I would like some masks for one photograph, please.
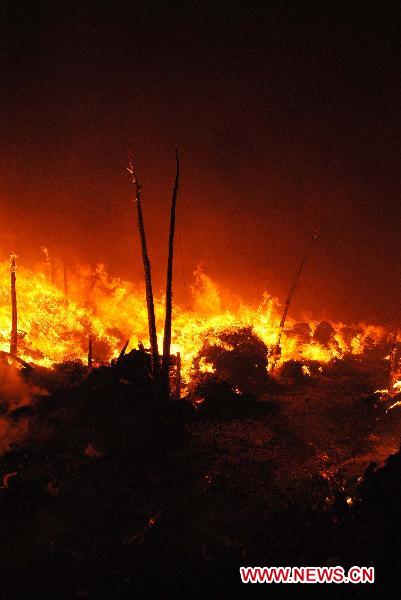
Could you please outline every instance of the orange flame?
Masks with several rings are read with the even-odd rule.
[[[147,345],[148,329],[144,288],[142,284],[134,284],[109,275],[101,263],[94,270],[87,266],[81,266],[69,274],[69,293],[67,299],[62,290],[63,273],[56,269],[53,285],[40,268],[31,271],[20,264],[17,277],[19,354],[25,361],[49,367],[58,362],[75,359],[86,360],[88,337],[93,335],[94,362],[107,362],[118,355],[125,340],[130,339],[129,348],[137,347],[139,340]],[[185,309],[178,305],[174,306],[172,345],[172,353],[181,352],[183,378],[188,382],[193,361],[207,337],[212,341],[224,329],[250,326],[269,348],[276,343],[282,307],[277,299],[265,292],[259,306],[254,307],[241,301],[232,309],[220,287],[199,266],[194,275],[194,282],[191,288],[193,301],[191,309]],[[353,334],[346,333],[342,323],[333,324],[335,332],[332,340],[325,345],[309,340],[305,342],[289,332],[296,322],[288,317],[286,330],[282,339],[281,363],[290,359],[317,360],[324,363],[347,352],[360,355],[364,350],[367,339],[379,341],[387,334],[384,328],[365,324],[358,326]],[[8,260],[4,260],[0,265],[0,350],[8,351],[10,340],[11,320]],[[156,298],[155,305],[160,347],[162,342],[164,313],[164,298]],[[200,368],[205,371],[211,371],[213,367],[203,360]],[[312,334],[318,323],[312,322],[310,326]]]

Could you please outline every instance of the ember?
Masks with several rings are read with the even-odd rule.
[[[147,315],[143,287],[109,275],[102,264],[94,268],[79,266],[70,272],[68,299],[62,289],[62,270],[55,271],[57,285],[53,285],[39,264],[36,269],[25,268],[21,258],[18,270],[18,298],[19,310],[18,333],[18,355],[25,361],[44,366],[76,359],[87,362],[89,334],[93,336],[93,358],[96,364],[106,364],[117,356],[125,340],[129,339],[128,350],[137,347],[139,342],[148,340]],[[175,305],[172,335],[172,353],[180,352],[184,381],[189,382],[193,362],[205,343],[225,347],[218,337],[222,332],[249,327],[270,349],[274,345],[279,329],[281,304],[266,291],[259,306],[253,307],[242,301],[236,309],[231,306],[230,295],[209,277],[201,266],[194,273],[195,282],[192,286],[192,310]],[[392,334],[382,326],[362,324],[356,326],[350,337],[347,325],[332,322],[332,336],[323,338],[314,333],[321,330],[322,325],[315,321],[310,322],[311,338],[305,341],[294,334],[298,323],[289,317],[281,338],[282,348],[278,366],[291,359],[324,363],[349,354],[362,357],[364,352],[378,346],[388,353],[387,338]],[[0,276],[2,284],[2,295],[0,307],[0,349],[7,352],[10,344],[11,318],[11,302],[8,292],[9,265],[5,259],[0,265]],[[159,347],[163,336],[164,297],[155,299],[156,324],[160,333]],[[204,360],[200,369],[212,370],[212,365]]]

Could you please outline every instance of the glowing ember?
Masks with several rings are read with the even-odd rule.
[[[53,363],[78,359],[86,362],[89,335],[93,337],[93,357],[95,365],[117,357],[125,341],[130,338],[128,350],[136,347],[141,340],[147,345],[148,329],[144,287],[108,275],[103,265],[98,265],[94,270],[82,265],[69,274],[67,299],[63,291],[63,269],[56,263],[53,276],[49,277],[43,271],[49,271],[47,261],[35,270],[29,270],[19,263],[17,284],[18,302],[18,350],[20,358],[28,362],[50,367]],[[281,306],[277,299],[265,293],[258,307],[241,302],[234,308],[230,307],[230,297],[199,267],[195,272],[195,282],[191,288],[193,303],[189,311],[175,304],[173,318],[172,353],[181,352],[183,380],[189,380],[193,360],[207,338],[210,343],[220,344],[217,334],[229,328],[252,326],[254,331],[270,349],[276,342]],[[367,341],[371,344],[382,340],[386,334],[383,328],[365,325],[357,326],[352,336],[342,323],[333,324],[334,335],[324,344],[314,339],[317,323],[309,323],[310,337],[302,340],[297,333],[296,323],[289,318],[282,340],[282,353],[278,365],[290,359],[325,363],[346,353],[358,355],[364,351]],[[4,260],[0,265],[0,350],[8,351],[10,344],[11,318],[9,281],[9,260]],[[164,298],[158,298],[155,306],[159,335],[159,348],[162,344],[164,311]],[[213,366],[201,359],[200,371],[213,373]],[[307,376],[311,373],[305,365],[303,371]]]

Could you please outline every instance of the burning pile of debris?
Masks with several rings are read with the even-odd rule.
[[[16,311],[12,311],[9,267],[6,262],[0,263],[0,278],[3,282],[3,298],[0,307],[0,351],[10,353],[10,331],[13,330],[13,355],[17,344],[18,358],[30,364],[48,367],[65,361],[78,360],[87,363],[89,339],[92,339],[92,363],[94,367],[108,364],[119,356],[128,339],[127,353],[149,337],[147,312],[143,305],[144,289],[107,275],[102,266],[93,272],[88,268],[80,268],[79,272],[71,272],[68,297],[42,273],[28,270],[20,265],[13,271],[15,279]],[[376,372],[383,370],[382,361],[390,354],[392,333],[384,328],[363,325],[349,327],[342,324],[325,322],[299,323],[289,319],[281,335],[281,356],[274,355],[278,335],[279,305],[268,295],[257,309],[243,303],[235,309],[223,302],[223,292],[203,271],[197,271],[194,292],[194,310],[188,310],[175,305],[171,334],[172,356],[180,355],[182,381],[187,385],[197,368],[204,372],[214,370],[213,361],[197,360],[207,347],[220,345],[223,350],[224,342],[219,342],[219,337],[250,328],[255,336],[269,349],[269,370],[279,370],[282,365],[290,360],[296,361],[314,371],[319,367],[323,369],[335,359],[361,365],[368,364]],[[164,300],[156,300],[154,304],[156,329],[163,332]],[[382,381],[377,387],[387,387],[387,381]],[[162,339],[158,336],[158,346],[162,346]],[[15,315],[13,328],[11,314]]]
[[[0,265],[3,295],[0,310],[0,451],[2,455],[0,502],[4,524],[0,557],[9,586],[28,597],[46,558],[54,571],[54,581],[41,577],[41,595],[58,595],[63,586],[68,597],[103,597],[99,590],[105,580],[115,598],[141,588],[142,580],[132,583],[132,564],[145,566],[169,559],[177,566],[187,555],[202,576],[209,578],[214,564],[254,562],[326,562],[340,546],[346,560],[352,556],[351,548],[341,542],[342,526],[352,519],[354,536],[363,545],[364,520],[373,514],[385,531],[399,521],[399,455],[389,458],[383,470],[370,467],[355,492],[358,471],[374,456],[387,456],[394,442],[387,418],[389,409],[398,407],[398,337],[384,328],[363,324],[351,327],[326,321],[310,323],[293,321],[288,315],[290,304],[318,234],[302,259],[283,308],[267,293],[259,307],[224,305],[222,290],[199,268],[196,273],[194,310],[173,307],[173,253],[180,164],[176,153],[176,173],[172,195],[165,298],[155,301],[142,209],[142,190],[132,161],[128,167],[134,190],[144,272],[144,287],[138,287],[108,276],[103,266],[68,271],[65,261],[54,262],[45,248],[45,266],[32,271],[19,266],[15,253]],[[377,552],[365,558],[383,561],[387,551],[379,539]],[[16,563],[27,565],[22,579],[15,570]],[[389,506],[384,499],[388,489],[394,497]],[[353,470],[347,481],[343,472]],[[376,434],[382,426],[383,440]],[[149,349],[141,342],[149,338]]]
[[[165,403],[154,395],[151,354],[142,347],[122,355],[110,365],[91,369],[79,362],[63,363],[53,369],[4,366],[3,389],[7,371],[19,377],[10,383],[6,419],[17,425],[24,424],[23,436],[14,438],[10,448],[2,457],[2,483],[0,501],[3,516],[1,562],[10,588],[26,594],[40,585],[42,594],[58,594],[62,586],[70,596],[87,593],[102,599],[101,587],[118,599],[142,586],[150,567],[166,560],[166,569],[159,574],[167,586],[167,572],[190,557],[186,585],[201,585],[203,579],[218,570],[223,588],[236,577],[236,565],[280,557],[281,561],[295,560],[325,562],[337,551],[345,520],[369,495],[360,484],[360,499],[350,508],[335,472],[355,455],[357,448],[364,449],[378,413],[362,401],[358,386],[344,394],[344,375],[320,375],[319,394],[315,398],[316,382],[306,374],[301,387],[278,379],[273,387],[265,370],[268,349],[247,329],[223,335],[224,350],[206,344],[199,358],[213,359],[214,373],[199,372],[187,400]],[[17,384],[28,393],[26,405],[13,405],[12,398],[22,396]],[[37,577],[45,558],[52,571],[52,578]],[[13,572],[14,565],[27,561],[30,568]],[[303,523],[294,539],[294,524],[302,514]],[[314,552],[304,554],[305,538]],[[198,572],[192,584],[188,580],[193,568]],[[312,501],[305,503],[306,489]],[[349,547],[341,544],[345,557]],[[246,388],[253,385],[253,396]]]

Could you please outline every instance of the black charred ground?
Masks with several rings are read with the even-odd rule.
[[[374,355],[335,361],[319,371],[319,364],[308,363],[309,376],[296,361],[284,366],[279,379],[272,381],[266,375],[267,348],[248,329],[222,335],[225,350],[205,346],[200,353],[216,370],[212,373],[196,372],[184,400],[164,403],[154,397],[148,353],[132,351],[121,362],[88,371],[79,363],[65,363],[50,371],[45,369],[21,370],[19,375],[31,389],[42,390],[27,407],[11,409],[3,399],[3,418],[24,432],[1,457],[0,519],[1,523],[0,560],[3,598],[112,599],[140,597],[223,597],[231,593],[249,593],[249,587],[240,584],[239,565],[376,565],[378,582],[373,586],[341,586],[341,594],[357,598],[389,597],[390,585],[398,584],[399,552],[396,532],[401,522],[401,454],[395,452],[381,468],[370,465],[373,459],[380,463],[398,446],[401,417],[396,408],[388,413],[372,394],[383,367]],[[268,589],[269,597],[287,597],[296,591],[279,585]],[[318,592],[297,586],[297,595],[312,595]],[[261,585],[254,593],[267,594]],[[329,587],[323,593],[339,592]]]

